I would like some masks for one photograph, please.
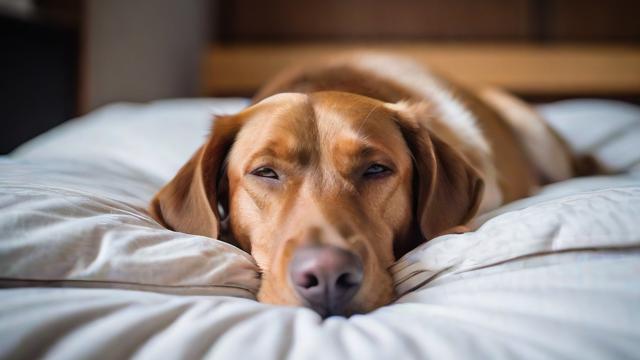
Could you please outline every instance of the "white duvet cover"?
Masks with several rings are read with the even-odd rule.
[[[600,101],[568,101],[540,107],[553,126],[568,138],[576,152],[593,154],[619,175],[575,179],[545,187],[539,195],[510,204],[475,220],[475,232],[438,237],[401,258],[392,268],[399,300],[370,314],[324,320],[308,309],[263,305],[252,300],[258,285],[255,265],[249,255],[218,240],[168,231],[153,221],[143,209],[154,192],[169,179],[206,137],[212,113],[232,113],[246,104],[245,100],[173,100],[142,105],[118,103],[72,121],[28,143],[0,162],[0,285],[0,358],[161,358],[300,359],[551,358],[640,358],[640,109],[631,105]]]

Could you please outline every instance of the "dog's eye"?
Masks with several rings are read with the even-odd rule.
[[[259,167],[251,172],[252,175],[271,179],[278,180],[279,178],[278,174],[272,169],[267,167]]]
[[[366,178],[374,178],[381,177],[387,175],[391,173],[391,170],[387,167],[383,165],[379,164],[373,164],[367,168],[363,175]]]

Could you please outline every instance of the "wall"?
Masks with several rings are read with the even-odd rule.
[[[195,96],[199,94],[202,55],[209,37],[210,0],[87,0],[85,17],[82,61],[81,110],[84,112],[114,101],[147,101],[162,98]]]

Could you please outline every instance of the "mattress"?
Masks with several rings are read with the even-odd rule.
[[[117,103],[70,121],[23,145],[0,162],[0,358],[219,358],[301,359],[478,358],[640,358],[640,108],[629,104],[599,100],[573,100],[543,105],[538,108],[577,154],[595,156],[612,175],[573,179],[545,187],[537,194],[475,218],[473,232],[438,237],[408,253],[392,266],[398,300],[369,314],[323,319],[309,309],[261,304],[254,300],[259,284],[256,265],[248,253],[215,239],[165,230],[144,211],[153,193],[170,179],[208,134],[213,114],[234,113],[247,104],[245,99],[175,99],[143,104]]]

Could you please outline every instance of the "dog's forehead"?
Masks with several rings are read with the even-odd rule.
[[[244,110],[236,116],[242,118],[243,125],[236,137],[229,156],[230,167],[240,166],[250,160],[257,154],[269,155],[273,157],[287,159],[308,158],[307,154],[312,151],[311,147],[318,141],[313,108],[307,95],[296,93],[281,93],[265,99]]]
[[[241,114],[248,120],[243,130],[244,132],[255,131],[260,131],[263,139],[266,136],[289,135],[298,135],[309,130],[309,126],[314,124],[314,111],[308,96],[304,94],[294,93],[282,93],[267,98],[243,111]]]
[[[385,137],[400,134],[393,118],[394,114],[388,107],[385,102],[354,94],[342,92],[327,91],[310,94],[314,108],[317,124],[320,132],[331,139],[338,139],[345,137],[351,140],[359,138],[375,139],[380,136]]]
[[[246,119],[245,124],[237,135],[235,143],[232,149],[232,155],[246,158],[259,151],[268,152],[277,157],[288,157],[296,155],[290,149],[295,149],[297,153],[304,151],[311,151],[310,147],[317,142],[317,129],[315,123],[314,111],[307,95],[294,93],[283,93],[267,98],[243,111],[240,115]]]
[[[384,147],[397,148],[402,141],[402,136],[393,119],[393,111],[388,108],[384,102],[353,94],[337,92],[320,92],[309,94],[285,93],[272,96],[247,109],[242,115],[249,119],[236,140],[246,152],[258,151],[264,148],[295,149],[299,152],[306,151],[340,151],[352,148],[352,146],[326,146],[330,145],[376,143]]]

